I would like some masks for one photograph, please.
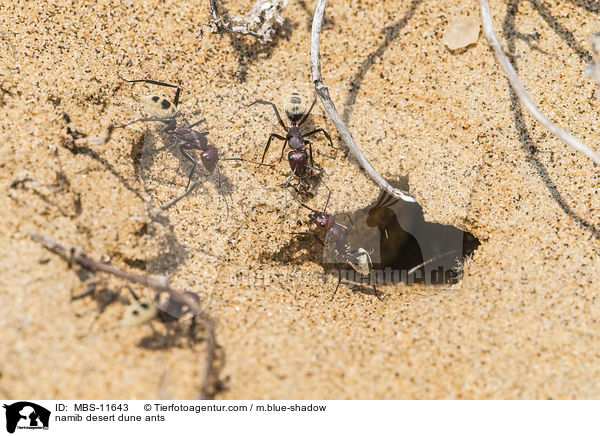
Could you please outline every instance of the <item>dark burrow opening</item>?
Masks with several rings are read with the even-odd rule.
[[[343,284],[360,283],[368,287],[369,283],[386,284],[402,284],[444,285],[458,283],[462,277],[464,259],[472,254],[480,246],[480,241],[472,234],[452,226],[428,222],[424,220],[422,207],[417,203],[411,203],[396,199],[384,193],[368,207],[349,214],[336,215],[336,221],[349,228],[348,243],[349,250],[365,249],[373,262],[370,276],[361,275],[347,263],[340,262],[326,247],[323,252],[323,265],[326,271],[341,271]]]

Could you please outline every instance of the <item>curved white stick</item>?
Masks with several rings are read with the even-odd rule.
[[[331,99],[328,89],[322,82],[320,55],[320,36],[325,10],[328,0],[318,0],[312,24],[311,47],[311,55],[312,77],[316,91],[343,140],[345,144],[363,168],[372,179],[386,191],[393,196],[408,202],[416,202],[416,199],[406,192],[393,187],[382,177],[377,172],[362,153],[353,139],[349,131],[335,107]]]
[[[497,60],[505,72],[508,79],[513,89],[522,103],[529,112],[535,118],[551,132],[565,143],[577,151],[582,153],[591,159],[597,164],[600,164],[600,155],[588,147],[577,138],[569,132],[563,129],[554,123],[534,104],[521,82],[516,71],[503,50],[501,45],[496,35],[491,14],[488,0],[480,0],[481,16],[484,32],[490,46],[493,50]]]

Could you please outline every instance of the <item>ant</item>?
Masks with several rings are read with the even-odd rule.
[[[170,297],[163,303],[159,305],[159,294],[157,293],[153,302],[139,297],[129,287],[129,290],[134,300],[127,308],[122,319],[122,324],[127,327],[135,327],[149,322],[156,319],[166,325],[167,327],[185,316],[192,313],[191,309],[182,303]],[[189,335],[191,340],[193,340],[193,335],[196,322],[196,317],[192,315],[189,330]],[[200,297],[194,293],[187,291],[184,293],[191,298],[198,304],[200,304]]]
[[[285,186],[286,190],[291,179],[295,174],[300,180],[305,180],[316,172],[323,174],[323,170],[315,167],[313,159],[312,147],[312,143],[304,139],[317,133],[322,132],[329,142],[331,147],[335,149],[330,136],[325,129],[319,128],[304,134],[301,133],[300,127],[306,120],[310,114],[316,103],[317,98],[315,98],[307,112],[306,107],[306,100],[297,92],[292,92],[285,104],[284,110],[291,124],[289,127],[285,125],[275,104],[269,101],[261,100],[257,100],[249,105],[249,107],[258,104],[270,105],[273,109],[279,123],[287,133],[286,137],[275,133],[270,134],[261,159],[261,165],[264,165],[264,161],[272,140],[275,138],[284,141],[279,162],[282,160],[286,146],[289,143],[291,149],[288,154],[288,160],[292,173],[286,182]],[[304,149],[308,143],[309,153]]]
[[[177,88],[173,102],[158,96],[145,96],[140,99],[144,109],[152,116],[148,118],[140,118],[114,128],[123,128],[137,122],[161,122],[165,124],[163,131],[170,140],[168,145],[158,148],[157,152],[177,145],[181,153],[192,165],[184,193],[160,208],[166,210],[191,193],[198,185],[197,181],[190,186],[194,174],[199,163],[190,151],[195,150],[200,152],[200,164],[211,174],[217,169],[217,180],[219,190],[224,199],[227,209],[227,217],[230,211],[227,201],[221,189],[221,174],[219,161],[242,161],[260,165],[272,166],[239,158],[221,158],[216,147],[208,142],[207,136],[210,132],[194,130],[194,128],[205,121],[204,118],[186,127],[179,127],[176,120],[177,110],[181,88],[177,85],[146,79],[127,80],[119,76],[124,81],[130,83],[141,82],[166,87]]]
[[[314,236],[321,245],[328,249],[332,250],[336,261],[344,262],[351,267],[357,272],[363,276],[367,276],[371,274],[373,267],[372,259],[368,251],[362,247],[355,250],[350,249],[348,241],[348,237],[354,226],[354,222],[348,214],[344,214],[350,222],[349,227],[338,222],[334,216],[326,213],[326,209],[328,205],[331,193],[330,191],[324,210],[320,211],[314,209],[301,202],[292,192],[292,194],[301,206],[311,211],[308,217],[318,228],[324,230],[327,236],[324,243],[316,233],[310,232],[300,232],[295,234],[306,234]],[[342,279],[341,271],[338,271],[338,282],[332,297],[334,298]],[[381,302],[382,300],[378,292],[375,283],[372,283],[375,295]]]

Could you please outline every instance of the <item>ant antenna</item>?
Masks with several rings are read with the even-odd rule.
[[[325,214],[330,198],[331,194],[331,190],[329,190],[329,191],[325,207],[323,211],[323,214]]]
[[[289,187],[288,189],[287,189],[294,198],[300,205],[309,210],[316,213],[321,213],[321,212],[316,210],[305,204],[299,199],[297,194],[293,192]]]
[[[229,216],[229,207],[228,203],[226,199],[226,196],[222,189],[221,178],[221,174],[220,165],[217,165],[216,170],[217,168],[217,179],[218,189],[221,195],[222,196],[226,206],[226,220],[224,221],[227,221]]]
[[[131,288],[132,287],[127,286],[127,288],[130,293],[136,302],[139,302],[140,300],[138,296]]]
[[[255,164],[259,166],[265,166],[272,167],[276,165],[272,164],[266,164],[253,161],[241,158],[219,158],[220,161],[241,161],[250,163]]]
[[[175,88],[177,89],[174,99],[173,104],[176,108],[178,106],[180,94],[181,89],[180,86],[167,83],[153,80],[149,79],[144,79],[128,80],[124,78],[117,72],[117,76],[122,80],[129,83],[137,83],[141,82],[161,86]]]

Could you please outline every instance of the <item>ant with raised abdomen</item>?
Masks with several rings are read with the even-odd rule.
[[[141,98],[142,105],[151,116],[150,118],[140,118],[121,125],[113,126],[117,128],[122,128],[137,122],[161,122],[166,125],[163,131],[170,140],[169,144],[156,150],[160,151],[177,145],[181,153],[192,165],[184,193],[161,208],[166,210],[191,193],[197,187],[198,181],[190,186],[194,173],[199,163],[189,152],[193,150],[200,152],[200,163],[211,175],[216,168],[219,191],[224,199],[227,209],[227,215],[230,211],[224,195],[221,190],[221,174],[219,161],[242,161],[260,165],[267,165],[240,158],[220,158],[217,148],[208,142],[207,136],[209,132],[194,130],[196,126],[205,121],[204,118],[186,127],[179,127],[176,120],[177,110],[181,88],[177,85],[146,79],[128,80],[120,78],[126,82],[133,83],[141,82],[166,87],[176,88],[176,93],[173,102],[159,96],[146,96]]]
[[[354,223],[348,214],[344,214],[350,222],[350,226],[344,225],[337,221],[335,217],[325,212],[328,205],[331,193],[330,191],[324,210],[320,211],[314,209],[301,202],[296,195],[292,194],[301,206],[311,211],[309,215],[309,220],[318,227],[326,232],[325,242],[315,233],[311,232],[303,232],[295,234],[308,234],[313,236],[327,249],[332,250],[335,261],[344,262],[357,272],[363,276],[370,276],[373,266],[372,260],[368,251],[362,247],[354,250],[350,249],[348,241],[348,236],[354,227]],[[333,294],[332,300],[338,289],[342,279],[342,273],[339,271],[337,286]],[[380,300],[382,300],[377,290],[375,283],[373,282],[374,295]]]

